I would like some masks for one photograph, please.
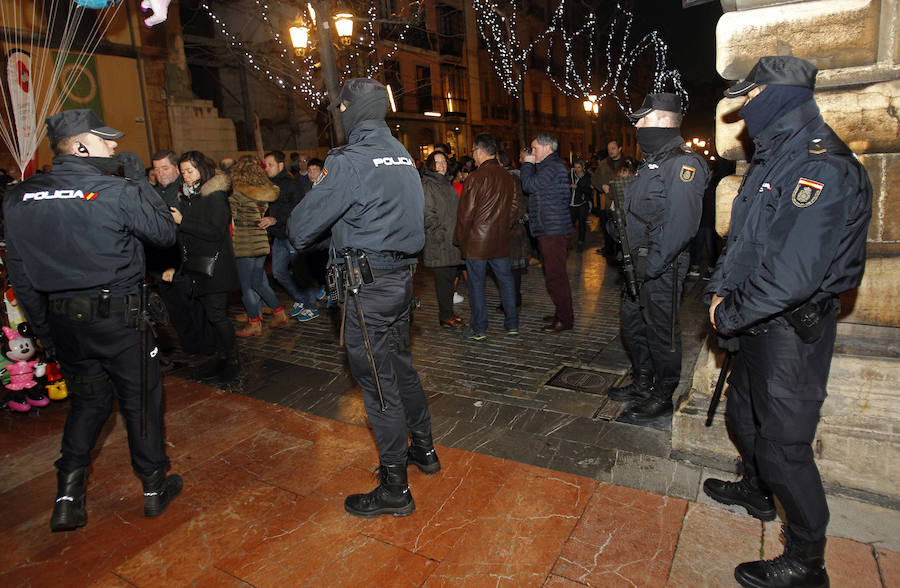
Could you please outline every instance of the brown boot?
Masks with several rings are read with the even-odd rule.
[[[250,319],[246,326],[235,333],[236,336],[240,337],[259,336],[263,334],[262,327],[261,318],[254,319]]]
[[[270,328],[278,327],[286,324],[289,322],[289,318],[286,313],[282,306],[278,310],[273,312],[272,320],[268,324]]]

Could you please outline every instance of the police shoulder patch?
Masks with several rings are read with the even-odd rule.
[[[314,182],[313,185],[317,185],[323,181],[327,175],[328,173],[327,169],[323,167],[319,175]]]
[[[810,206],[817,200],[825,184],[801,177],[796,185],[791,198],[793,203],[796,207],[803,208]]]
[[[684,182],[691,182],[694,178],[696,172],[696,168],[686,165],[682,165],[680,172],[680,179]]]

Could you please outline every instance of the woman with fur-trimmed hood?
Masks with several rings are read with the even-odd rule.
[[[198,375],[203,378],[217,376],[227,381],[235,378],[241,372],[236,353],[235,333],[227,312],[228,293],[239,285],[230,232],[231,210],[227,199],[232,185],[227,175],[216,169],[215,163],[199,151],[187,151],[178,160],[183,182],[182,193],[179,198],[179,208],[171,207],[173,217],[178,227],[178,242],[185,260],[215,258],[212,275],[188,274],[184,267],[178,269],[191,281],[190,294],[202,303],[208,320],[216,332],[216,355],[201,366]],[[176,270],[169,268],[163,275],[163,280],[171,281]]]
[[[240,337],[262,335],[261,311],[263,303],[274,311],[269,327],[275,327],[287,324],[288,318],[269,282],[263,265],[270,251],[267,229],[261,224],[269,203],[279,199],[279,187],[272,183],[254,156],[245,155],[240,157],[232,169],[232,192],[229,198],[234,226],[233,235],[235,255],[241,284],[242,300],[248,316],[248,324],[235,334]]]

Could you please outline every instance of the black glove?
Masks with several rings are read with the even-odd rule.
[[[134,153],[130,152],[121,152],[116,156],[123,167],[123,172],[126,178],[137,180],[145,178],[145,168],[143,163],[139,157]]]
[[[740,341],[738,337],[721,335],[722,334],[717,334],[717,343],[719,348],[731,353],[736,353],[740,347]]]

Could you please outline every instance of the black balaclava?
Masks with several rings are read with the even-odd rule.
[[[659,152],[668,143],[674,138],[680,136],[680,129],[677,127],[640,127],[636,129],[636,136],[642,151],[646,154],[654,154]]]
[[[745,121],[750,137],[755,138],[773,123],[792,110],[813,98],[813,91],[806,87],[770,84],[760,93],[744,105],[739,114]]]
[[[380,89],[375,89],[359,96],[354,97],[349,104],[345,100],[346,110],[341,112],[341,118],[347,137],[362,122],[366,120],[384,120],[388,106],[388,97],[386,92],[383,87]]]

